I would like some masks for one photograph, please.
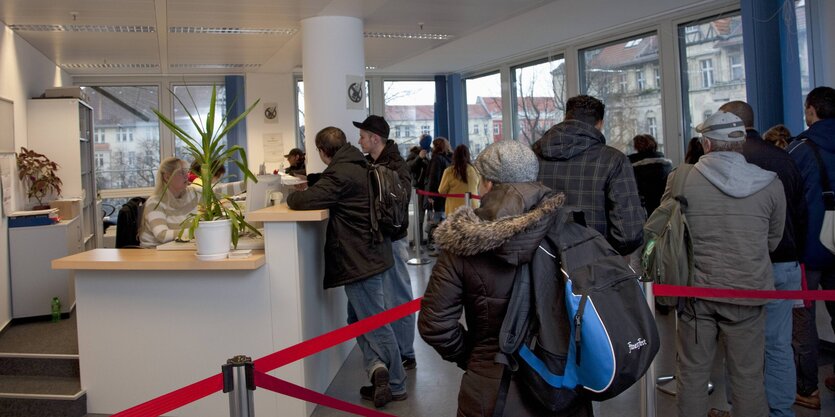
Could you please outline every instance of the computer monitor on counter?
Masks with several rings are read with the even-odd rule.
[[[258,210],[271,205],[271,201],[273,192],[285,192],[284,187],[281,181],[281,177],[277,175],[257,175],[257,183],[247,178],[246,205],[246,213]]]

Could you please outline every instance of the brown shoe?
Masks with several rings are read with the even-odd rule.
[[[708,417],[731,417],[731,413],[729,411],[725,410],[721,410],[714,408],[712,408],[708,413]]]
[[[817,389],[808,396],[803,396],[798,393],[796,395],[795,404],[803,407],[812,409],[817,410],[821,410],[821,403],[819,393]]]
[[[825,380],[825,385],[829,390],[834,391],[835,391],[835,376],[831,376],[833,377],[827,377]]]

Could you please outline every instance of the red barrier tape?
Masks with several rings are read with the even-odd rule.
[[[309,356],[366,333],[416,312],[420,309],[421,297],[391,309],[322,335],[287,348],[254,361],[255,368],[262,372],[268,372],[276,368]]]
[[[724,289],[656,284],[653,287],[653,292],[655,296],[665,296],[725,298],[779,299],[794,299],[835,301],[835,290],[799,290],[795,291],[781,290],[754,290]]]
[[[409,302],[314,338],[297,344],[261,358],[254,361],[256,374],[270,371],[279,367],[299,360],[371,331],[416,312],[420,309],[420,304],[422,297]],[[113,415],[113,417],[156,417],[200,399],[219,391],[223,388],[221,374],[216,374],[206,379],[176,390]],[[289,391],[283,393],[305,400],[310,393],[295,390],[291,387],[283,386],[281,388]],[[322,396],[317,398],[329,401],[343,402],[311,391],[309,392]],[[360,414],[367,416],[389,416],[385,414]],[[316,401],[312,401],[323,405],[332,406]],[[356,406],[364,410],[375,411]]]
[[[442,194],[420,190],[416,190],[417,194],[431,197],[452,198],[465,198],[467,194]],[[481,199],[481,195],[471,194],[469,198],[476,199]]]
[[[113,415],[112,417],[145,417],[152,416],[156,417],[220,391],[223,387],[221,374],[217,374],[203,380],[176,390],[136,406]]]
[[[346,412],[367,417],[395,417],[395,416],[364,407],[328,396],[272,376],[256,370],[254,373],[254,379],[256,386],[281,394]]]

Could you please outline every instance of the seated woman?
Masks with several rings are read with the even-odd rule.
[[[196,210],[202,189],[196,186],[190,186],[188,180],[189,166],[184,160],[174,157],[169,157],[162,161],[156,176],[156,185],[153,193],[145,203],[139,236],[140,244],[143,248],[153,248],[159,245],[175,240],[181,228],[181,224],[189,214]],[[245,182],[217,184],[214,188],[215,193],[222,195],[233,195],[242,192],[245,187]]]
[[[470,154],[467,145],[458,145],[453,152],[453,164],[444,170],[438,190],[439,194],[463,194],[468,192],[474,195],[478,195],[479,179],[479,175],[475,168],[470,163]],[[445,214],[448,217],[459,207],[465,204],[465,198],[445,198]],[[478,208],[479,204],[478,200],[472,200],[470,203],[471,207]]]

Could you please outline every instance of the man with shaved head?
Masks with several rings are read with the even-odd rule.
[[[747,162],[756,165],[765,170],[775,172],[782,183],[786,201],[786,216],[783,236],[777,248],[770,253],[775,290],[801,290],[801,273],[799,264],[805,240],[806,222],[806,207],[804,196],[803,180],[794,161],[788,153],[765,141],[754,127],[754,113],[752,107],[744,101],[732,101],[721,106],[718,110],[734,114],[742,120],[746,134],[742,152]],[[766,306],[765,349],[765,389],[771,417],[793,417],[794,413],[791,407],[795,400],[796,375],[792,342],[792,310],[795,300],[772,300]]]

